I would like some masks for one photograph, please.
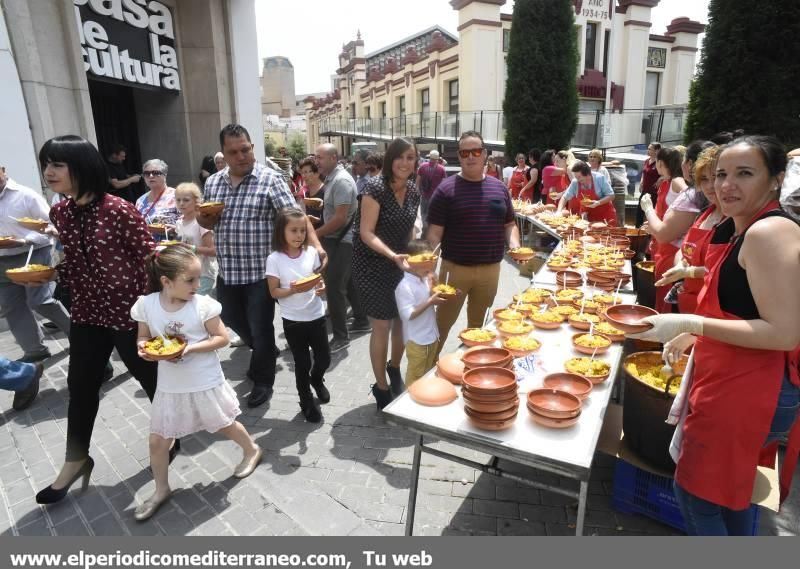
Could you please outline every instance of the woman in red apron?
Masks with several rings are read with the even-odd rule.
[[[666,271],[674,266],[676,255],[682,238],[695,221],[700,208],[690,206],[691,200],[685,195],[679,203],[680,195],[687,187],[682,175],[681,166],[682,158],[680,152],[672,148],[665,147],[658,151],[656,166],[662,177],[666,178],[659,186],[657,203],[654,207],[650,196],[646,195],[641,198],[640,205],[648,222],[642,228],[652,236],[650,250],[655,264],[654,271],[655,281],[660,281]],[[673,306],[664,300],[672,285],[655,286],[655,309],[662,313],[673,312]],[[686,207],[673,208],[672,204],[683,203]]]
[[[704,283],[704,277],[707,271],[706,253],[713,229],[722,219],[714,189],[714,172],[719,146],[705,149],[694,163],[693,178],[710,205],[700,216],[684,237],[679,258],[675,265],[665,272],[661,280],[656,282],[656,286],[664,286],[682,280],[678,293],[678,305],[680,313],[695,314],[697,303],[697,296]]]
[[[800,400],[798,358],[800,351],[800,297],[795,290],[800,274],[800,227],[779,209],[775,191],[780,186],[786,162],[783,146],[772,137],[744,137],[722,151],[717,166],[716,191],[721,211],[730,218],[716,227],[705,257],[710,269],[698,298],[697,315],[669,314],[644,319],[654,327],[635,338],[665,342],[684,332],[698,336],[694,354],[695,366],[688,398],[689,411],[682,429],[683,439],[675,475],[676,493],[690,533],[708,535],[748,534],[752,529],[752,512],[749,508],[758,465],[769,465],[774,461],[777,437],[788,434],[787,450],[780,476],[782,501],[786,497],[800,452],[800,421],[796,420]]]
[[[527,182],[527,175],[526,177],[527,168],[525,164],[525,155],[520,153],[516,157],[516,161],[517,165],[514,169],[508,183],[508,188],[511,195],[512,199],[518,199],[523,188]]]

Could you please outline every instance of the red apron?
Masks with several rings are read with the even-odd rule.
[[[527,182],[527,179],[525,170],[521,171],[515,168],[513,172],[509,183],[509,187],[512,199],[518,199],[520,196],[520,192]]]
[[[665,272],[674,266],[674,261],[678,248],[671,243],[662,243],[652,237],[650,244],[650,250],[655,264],[654,269],[654,277],[655,281],[660,280]],[[655,212],[662,221],[669,207],[666,201],[667,196],[670,190],[671,179],[666,179],[660,184],[658,190],[658,197],[655,206]],[[672,283],[655,287],[655,309],[661,313],[672,313],[672,305],[663,300],[672,287]]]
[[[617,226],[616,212],[613,203],[609,202],[593,208],[585,207],[579,204],[580,209],[581,213],[586,213],[589,222],[604,222],[610,226]],[[594,176],[591,176],[591,188],[584,188],[578,183],[578,193],[576,199],[579,203],[584,199],[588,199],[595,201],[601,199],[595,188]]]
[[[764,446],[770,428],[783,378],[788,365],[794,385],[800,384],[797,365],[798,351],[789,352],[753,349],[736,346],[701,336],[694,346],[694,373],[689,395],[689,412],[683,427],[683,441],[675,475],[676,482],[688,492],[705,500],[733,510],[742,510],[749,507],[758,465],[771,466],[774,460],[777,443]],[[740,318],[725,312],[720,308],[718,293],[720,266],[730,253],[735,243],[709,245],[706,261],[711,261],[704,286],[698,296],[697,313],[706,317],[733,320]],[[800,448],[800,421],[795,421],[790,434],[787,453],[781,473],[781,501],[787,493]],[[754,217],[753,221],[778,206],[778,202],[771,202]]]
[[[684,260],[691,266],[699,267],[706,266],[706,253],[709,242],[713,234],[712,230],[700,229],[702,223],[717,209],[712,205],[700,216],[688,231],[684,238],[681,249]],[[694,314],[697,306],[697,296],[704,283],[704,278],[685,278],[678,295],[679,312],[685,314]]]

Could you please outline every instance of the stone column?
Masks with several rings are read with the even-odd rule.
[[[694,70],[698,49],[697,45],[699,34],[703,32],[705,26],[688,18],[678,18],[673,20],[667,28],[667,35],[676,38],[669,52],[664,89],[664,97],[676,104],[687,104],[689,100],[689,87],[694,74]]]

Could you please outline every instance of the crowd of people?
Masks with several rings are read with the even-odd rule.
[[[479,132],[467,131],[458,139],[459,174],[448,177],[436,150],[423,165],[413,140],[393,139],[382,155],[360,150],[346,169],[335,145],[323,144],[297,165],[301,179],[288,183],[283,173],[256,161],[248,130],[232,123],[219,132],[220,154],[203,161],[200,181],[167,186],[168,165],[158,158],[146,161],[141,172],[148,190],[139,197],[121,194],[139,179],[109,166],[93,145],[79,136],[58,136],[41,147],[39,161],[46,184],[60,198],[50,209],[40,194],[0,174],[0,230],[14,239],[0,250],[0,306],[24,355],[21,361],[0,360],[0,387],[15,391],[14,409],[24,409],[35,399],[48,351],[33,311],[48,319],[70,338],[66,461],[54,482],[35,496],[44,505],[62,500],[75,481],[87,484],[94,464],[88,453],[102,384],[108,377],[108,361],[113,349],[152,401],[149,445],[156,490],[136,511],[137,520],[149,519],[169,497],[168,468],[184,437],[200,430],[223,433],[243,449],[233,476],[246,477],[258,466],[263,454],[237,419],[240,403],[224,377],[216,351],[230,342],[229,326],[250,350],[248,406],[256,407],[272,399],[278,353],[274,323],[277,304],[291,355],[301,414],[310,422],[322,421],[321,405],[335,397],[324,383],[331,355],[348,349],[351,334],[370,332],[371,392],[380,411],[432,367],[466,301],[468,327],[483,327],[497,292],[501,263],[507,249],[521,246],[512,200],[530,195],[595,222],[616,223],[613,194],[600,154],[591,152],[586,164],[565,151],[533,150],[508,170],[491,157]],[[800,447],[800,380],[798,376],[800,251],[796,188],[778,202],[788,164],[784,149],[774,138],[750,136],[718,144],[698,140],[682,150],[651,144],[642,184],[642,228],[652,236],[660,315],[646,319],[653,327],[640,338],[661,342],[669,362],[691,348],[692,368],[676,400],[681,425],[676,443],[676,493],[691,533],[737,533],[751,528],[748,506],[755,473],[770,443],[787,436],[795,465]],[[70,300],[67,306],[54,296],[52,282],[42,281],[23,286],[8,281],[4,270],[28,263],[51,265],[55,239],[62,251],[55,278]],[[166,345],[178,339],[184,346],[171,361],[159,361],[147,347],[158,338]],[[25,217],[50,220],[43,231],[26,230],[6,220]],[[436,251],[441,259],[438,274],[409,260]],[[460,292],[448,301],[433,286],[444,281]],[[224,204],[221,212],[204,210],[203,202]],[[119,165],[125,149],[116,148],[110,162]]]

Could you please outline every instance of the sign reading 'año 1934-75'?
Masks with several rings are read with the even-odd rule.
[[[180,91],[180,85],[172,14],[167,6],[158,1],[138,0],[73,0],[79,28],[85,70],[97,79],[171,91]]]

